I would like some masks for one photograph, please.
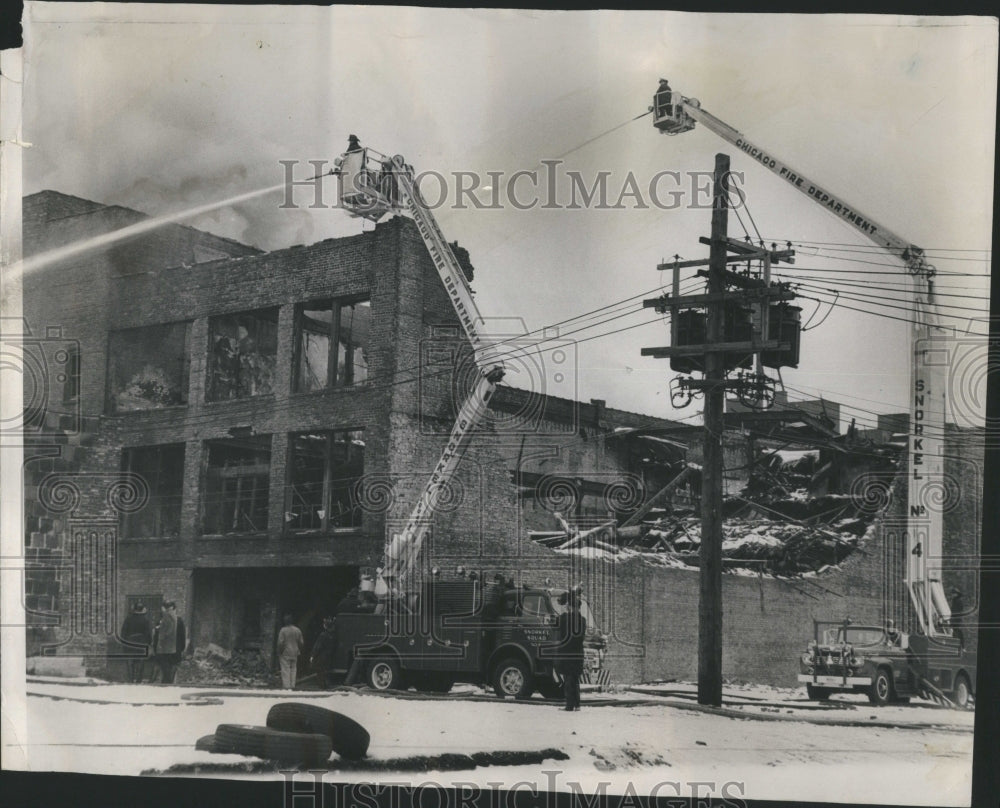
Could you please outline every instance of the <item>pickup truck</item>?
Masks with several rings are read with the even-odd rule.
[[[334,671],[358,672],[367,685],[377,690],[404,689],[412,686],[421,691],[447,693],[457,681],[492,687],[499,698],[527,699],[536,691],[546,698],[558,698],[562,692],[561,683],[553,670],[561,638],[557,636],[557,615],[567,607],[559,601],[565,590],[528,586],[516,586],[462,579],[455,581],[430,581],[412,592],[385,601],[378,613],[339,613],[336,619],[337,647],[333,661]],[[580,609],[588,624],[585,640],[585,678],[600,679],[607,643],[584,599]]]
[[[976,655],[963,647],[959,639],[949,636],[928,637],[922,634],[910,634],[876,626],[856,625],[846,621],[842,623],[815,622],[815,635],[800,658],[799,682],[805,684],[810,699],[825,700],[834,692],[858,692],[866,694],[870,702],[877,705],[908,702],[911,696],[946,698],[954,707],[967,708],[975,693]]]

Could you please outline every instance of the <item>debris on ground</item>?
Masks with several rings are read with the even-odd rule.
[[[180,684],[200,684],[254,686],[267,686],[271,684],[272,674],[267,660],[260,650],[246,650],[226,651],[213,644],[196,648],[193,656],[184,660],[178,668],[175,681]]]

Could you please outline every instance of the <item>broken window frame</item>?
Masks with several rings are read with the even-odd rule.
[[[295,393],[308,393],[338,387],[356,387],[367,383],[369,376],[369,366],[357,361],[359,354],[363,357],[366,349],[370,349],[370,338],[365,346],[352,342],[350,325],[346,340],[341,337],[346,310],[366,303],[369,314],[369,324],[371,315],[371,299],[369,293],[350,296],[326,298],[298,303],[295,308],[294,367],[293,389]],[[327,341],[326,367],[320,380],[319,374],[313,374],[318,382],[314,385],[304,382],[308,377],[305,362],[304,340],[307,311],[322,308],[330,311],[329,331],[325,336]],[[322,334],[317,328],[308,333]]]
[[[212,402],[243,399],[274,394],[277,364],[279,306],[258,309],[212,315],[208,324],[208,351],[205,401]],[[246,349],[251,345],[257,348],[253,351]],[[240,337],[241,330],[245,330],[247,335]],[[228,340],[228,346],[223,346],[223,340]]]
[[[123,472],[140,475],[144,481],[149,495],[147,501],[141,509],[133,513],[122,512],[119,518],[119,536],[123,539],[176,539],[180,536],[183,493],[185,443],[172,443],[151,446],[123,447],[121,457],[121,467]],[[176,478],[169,481],[169,487],[164,491],[165,480],[171,473],[164,462],[167,452],[176,454],[171,460]],[[143,463],[142,453],[155,461],[149,464]]]
[[[192,321],[178,321],[110,331],[108,335],[106,409],[109,414],[116,415],[131,412],[187,405],[190,379],[190,350]],[[180,356],[164,359],[162,354],[151,351],[147,361],[140,361],[142,367],[127,381],[118,377],[123,365],[132,364],[137,350],[136,345],[142,342],[138,337],[141,331],[153,336],[157,330],[172,330],[184,328],[182,340],[183,345]],[[131,387],[135,387],[137,392],[147,392],[145,398],[133,396],[132,401],[146,401],[146,406],[122,406],[122,395]],[[163,339],[146,341],[154,341],[161,345],[172,336],[165,331]],[[77,372],[79,376],[79,359],[77,359]],[[77,394],[79,394],[79,377],[77,382]],[[165,395],[170,397],[167,401],[162,400]],[[129,360],[123,358],[127,352]],[[150,389],[143,391],[143,385]]]
[[[203,463],[202,536],[225,535],[253,535],[266,534],[269,522],[271,447],[271,435],[264,435],[245,438],[206,440]],[[229,448],[244,455],[235,462],[213,463],[213,455],[222,460],[221,453]]]
[[[365,448],[365,430],[360,429],[316,430],[289,434],[285,510],[285,531],[293,535],[338,532],[357,533],[363,527],[363,514],[354,489],[364,474]],[[323,464],[321,490],[303,494],[309,485],[315,486],[318,481],[296,480],[298,442],[309,436],[323,438],[322,456]],[[345,474],[343,470],[351,470],[351,450],[357,450],[353,440],[361,440],[360,461],[353,473]],[[338,444],[346,447],[346,455],[340,463],[336,462],[335,453]]]

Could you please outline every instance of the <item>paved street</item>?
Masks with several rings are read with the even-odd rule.
[[[333,757],[328,764],[330,781],[493,785],[555,791],[690,795],[692,781],[714,784],[715,795],[753,798],[947,805],[969,804],[973,713],[948,710],[926,703],[875,709],[864,700],[847,696],[823,705],[807,701],[803,691],[748,686],[727,688],[723,709],[709,712],[696,704],[692,683],[653,685],[605,694],[585,691],[582,711],[567,714],[556,701],[503,702],[473,686],[458,686],[451,695],[434,697],[341,690],[330,693],[111,684],[74,680],[31,678],[28,683],[29,739],[32,768],[130,775],[153,774],[280,778],[281,765],[249,758],[196,751],[193,743],[222,723],[263,724],[269,707],[280,700],[308,702],[344,713],[366,726],[372,737],[368,760],[356,764]],[[450,756],[500,751],[548,754],[525,765],[516,754],[508,758],[514,765],[457,766]]]

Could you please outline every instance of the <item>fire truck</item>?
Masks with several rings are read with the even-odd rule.
[[[946,364],[940,361],[943,349],[934,286],[935,269],[927,262],[924,251],[791,166],[703,108],[697,99],[685,97],[661,78],[650,108],[654,125],[662,134],[675,135],[690,131],[700,123],[899,260],[909,273],[915,325],[911,331],[910,418],[907,445],[907,515],[905,584],[916,619],[915,631],[890,635],[886,628],[843,625],[832,629],[819,627],[800,663],[799,681],[807,685],[810,695],[821,699],[838,690],[862,690],[877,704],[917,693],[964,707],[974,694],[975,656],[966,649],[956,628],[940,577],[943,542],[942,509],[926,506],[935,500],[934,490],[942,484],[945,420]]]
[[[407,210],[415,222],[470,345],[480,375],[473,390],[460,408],[446,445],[403,529],[386,543],[383,564],[374,583],[374,608],[371,613],[341,612],[337,617],[337,655],[333,668],[347,671],[349,683],[358,675],[377,690],[407,688],[445,692],[457,681],[492,685],[498,696],[525,699],[537,690],[547,697],[560,693],[554,666],[561,638],[555,637],[558,614],[565,609],[566,591],[544,586],[515,586],[505,579],[484,587],[475,574],[448,581],[416,575],[420,552],[441,495],[456,472],[473,432],[481,425],[490,400],[504,374],[502,351],[482,333],[483,323],[463,269],[418,190],[412,169],[401,155],[391,157],[364,146],[352,134],[346,151],[335,162],[342,205],[350,215],[376,221],[387,214]],[[597,626],[586,600],[581,597],[581,611],[586,619],[585,672],[590,680],[607,681],[602,669],[607,640]]]
[[[557,630],[558,615],[566,610],[567,590],[532,586],[515,586],[511,581],[499,580],[483,585],[478,579],[428,580],[397,597],[387,598],[378,613],[340,612],[337,617],[338,644],[333,667],[353,680],[352,671],[374,690],[415,688],[422,692],[447,693],[457,681],[492,687],[498,697],[524,700],[537,691],[545,698],[558,698],[563,690],[556,669],[563,638]],[[579,605],[587,624],[584,651],[585,674],[592,680],[598,679],[607,645],[584,598]]]

